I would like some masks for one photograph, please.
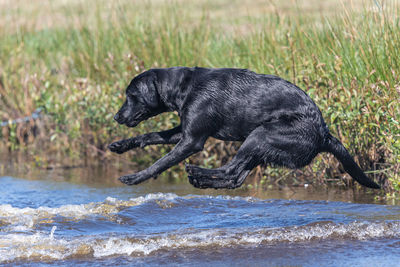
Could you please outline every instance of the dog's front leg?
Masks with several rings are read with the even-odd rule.
[[[134,148],[140,147],[142,148],[148,145],[159,144],[177,144],[181,138],[182,135],[181,130],[181,125],[169,130],[159,132],[155,132],[149,133],[132,138],[121,140],[113,143],[109,145],[109,149],[113,152],[121,154]]]
[[[154,163],[153,165],[146,169],[135,174],[123,176],[119,178],[120,181],[128,185],[138,184],[152,177],[155,177],[162,172],[174,165],[182,161],[193,154],[198,152],[202,150],[205,142],[207,138],[203,138],[201,141],[195,140],[182,139],[172,150],[163,157]]]

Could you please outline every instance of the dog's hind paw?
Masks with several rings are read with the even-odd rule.
[[[189,181],[189,183],[193,185],[194,187],[202,189],[208,188],[207,186],[202,183],[200,179],[199,179],[194,176],[189,175],[188,177]]]
[[[190,175],[194,175],[194,168],[196,168],[196,166],[191,164],[185,164],[185,168],[186,172]]]
[[[187,173],[192,176],[207,177],[219,178],[223,178],[224,176],[225,171],[221,169],[208,169],[189,164],[185,164],[185,168]]]
[[[217,189],[232,189],[236,188],[241,185],[236,183],[236,181],[232,179],[228,179],[216,178],[209,177],[193,176],[189,175],[188,177],[189,181],[194,187],[202,189],[210,188]]]

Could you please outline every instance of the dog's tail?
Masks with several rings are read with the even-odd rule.
[[[379,189],[380,187],[379,185],[365,175],[364,173],[354,160],[347,150],[340,141],[328,133],[328,136],[325,142],[324,147],[324,151],[332,153],[342,164],[346,172],[349,173],[352,178],[362,185],[370,188]]]

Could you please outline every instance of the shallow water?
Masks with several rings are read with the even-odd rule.
[[[311,188],[258,191],[239,190],[229,191],[201,190],[193,189],[187,182],[171,183],[164,179],[153,180],[138,186],[130,187],[94,179],[72,180],[71,174],[58,175],[56,180],[49,172],[36,180],[31,180],[6,176],[0,177],[2,192],[0,196],[0,264],[25,264],[65,266],[76,265],[85,266],[100,265],[169,265],[268,266],[392,266],[400,261],[400,206],[373,204],[373,196],[363,193],[355,194],[351,191],[317,190]]]

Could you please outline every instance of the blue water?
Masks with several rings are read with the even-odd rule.
[[[114,183],[75,183],[66,179],[52,180],[48,178],[29,180],[5,176],[0,178],[1,193],[0,198],[0,264],[25,264],[67,266],[73,265],[86,266],[98,265],[191,266],[210,265],[221,266],[395,266],[400,260],[400,206],[365,204],[366,200],[351,202],[322,200],[332,198],[331,194],[302,191],[301,199],[276,199],[281,193],[267,192],[248,198],[249,192],[244,190],[227,191],[201,190],[194,189],[187,183],[173,183],[160,179],[132,187],[124,186]],[[344,200],[341,193],[337,193],[337,200]]]

